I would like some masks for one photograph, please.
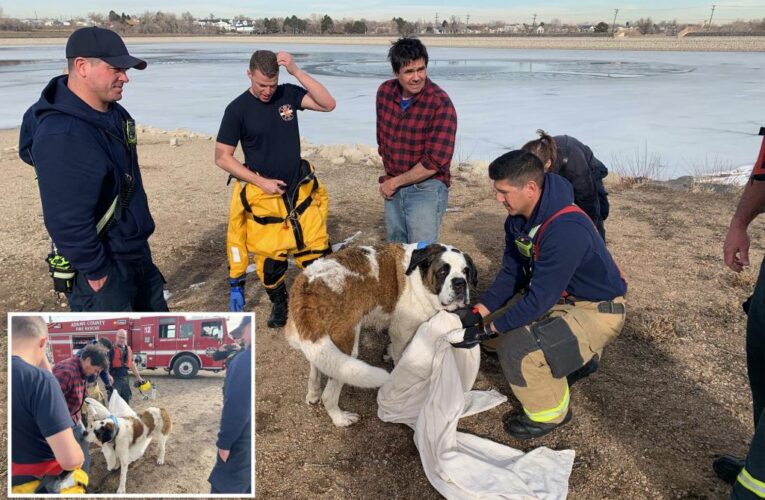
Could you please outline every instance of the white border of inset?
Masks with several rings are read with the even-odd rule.
[[[12,475],[11,466],[12,435],[11,424],[12,411],[11,406],[12,395],[11,366],[12,339],[11,324],[11,318],[15,316],[40,316],[47,324],[49,318],[96,319],[105,319],[117,317],[172,316],[200,317],[217,316],[227,317],[229,321],[239,321],[246,316],[250,315],[252,329],[251,348],[253,352],[253,367],[251,381],[251,431],[252,447],[251,464],[252,492],[248,494],[228,494],[194,493],[175,494],[171,493],[142,493],[110,494],[102,493],[85,495],[89,497],[99,498],[255,498],[256,486],[255,461],[255,380],[255,353],[256,323],[254,313],[212,312],[184,312],[156,313],[152,312],[138,313],[133,312],[119,313],[81,313],[59,312],[13,312],[7,313],[7,351],[6,355],[7,369],[7,420],[6,424],[7,438],[7,486],[6,491],[8,498],[63,498],[59,494],[17,494],[11,492]],[[215,465],[211,462],[210,469]]]

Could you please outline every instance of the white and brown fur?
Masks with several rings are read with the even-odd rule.
[[[106,460],[107,470],[115,470],[120,466],[120,480],[117,494],[126,493],[126,486],[128,465],[143,456],[152,439],[156,437],[159,445],[157,461],[158,466],[164,464],[165,456],[166,442],[172,429],[172,422],[165,408],[150,407],[135,417],[116,417],[118,421],[118,428],[110,418],[89,422],[85,434],[86,440],[91,443],[99,444]]]
[[[366,388],[379,387],[389,379],[389,372],[357,359],[362,326],[370,326],[380,330],[387,327],[391,342],[386,351],[396,364],[419,326],[440,310],[452,310],[470,303],[469,289],[476,283],[476,269],[469,256],[450,246],[434,244],[418,250],[415,244],[384,244],[373,247],[350,247],[314,262],[296,279],[290,291],[289,316],[284,332],[293,347],[302,351],[310,363],[310,369],[306,402],[315,405],[320,399],[335,425],[340,427],[354,424],[360,418],[357,414],[340,410],[338,403],[343,384]],[[325,389],[321,392],[321,373],[329,377]]]

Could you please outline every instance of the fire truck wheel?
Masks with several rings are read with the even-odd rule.
[[[173,372],[177,378],[187,379],[195,377],[199,369],[199,363],[194,357],[187,355],[183,355],[176,360],[173,367]]]

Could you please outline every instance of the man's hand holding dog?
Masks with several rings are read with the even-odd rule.
[[[218,449],[218,454],[221,459],[224,463],[227,462],[228,459],[230,455],[230,450],[228,450]]]

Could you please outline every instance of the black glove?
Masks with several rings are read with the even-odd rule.
[[[458,348],[471,348],[482,342],[498,336],[499,334],[492,332],[490,323],[486,325],[466,327],[463,331],[463,337],[461,341],[456,343],[452,342],[452,346]]]
[[[453,311],[460,319],[462,326],[466,328],[473,326],[483,326],[483,318],[476,308],[472,308],[468,306],[466,306]]]

